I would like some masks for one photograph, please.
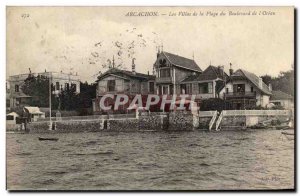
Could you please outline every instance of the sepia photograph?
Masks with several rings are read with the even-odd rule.
[[[295,125],[295,7],[291,6],[246,6],[242,7],[234,6],[159,6],[6,6],[6,180],[6,190],[11,191],[269,191],[296,191]]]

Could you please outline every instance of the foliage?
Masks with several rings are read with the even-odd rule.
[[[260,105],[256,106],[252,109],[255,110],[264,110],[268,109]]]
[[[273,110],[281,110],[286,109],[282,106],[280,105],[276,105],[271,108]]]
[[[30,74],[29,74],[28,78],[26,78],[22,86],[21,87],[22,92],[32,97],[29,102],[30,107],[31,106],[44,107],[49,107],[49,78],[45,76],[41,75],[36,76],[36,77]],[[52,106],[56,106],[57,104],[55,101],[55,96],[51,95],[52,102]],[[51,85],[51,88],[54,89],[54,85]]]
[[[209,98],[211,99],[206,99],[201,101],[200,106],[200,111],[211,111],[216,110],[221,111],[225,107],[225,103],[224,100],[223,100],[219,98]]]
[[[60,110],[73,111],[77,111],[80,115],[84,115],[91,114],[90,108],[92,107],[92,99],[96,97],[96,84],[89,84],[87,82],[83,83],[80,83],[80,92],[78,95],[76,92],[75,86],[71,86],[70,88],[62,89],[59,95],[51,94],[51,105],[53,110],[59,109],[59,101],[60,103]],[[36,77],[30,74],[29,74],[28,78],[24,82],[24,83],[21,87],[22,91],[27,95],[32,96],[32,98],[29,103],[30,106],[45,107],[49,107],[49,80],[46,76],[40,75]],[[51,91],[52,93],[55,89],[54,85],[51,85]]]
[[[84,83],[80,83],[80,93],[78,97],[78,104],[79,108],[88,108],[92,107],[92,98],[93,100],[96,96],[96,83],[90,85],[86,82]]]
[[[286,93],[291,95],[294,96],[294,69],[292,69],[292,70],[284,72],[280,72],[280,74],[276,77],[272,77],[268,75],[261,76],[263,80],[267,85],[271,83],[273,91],[274,90],[279,90]]]

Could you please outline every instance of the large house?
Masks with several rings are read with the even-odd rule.
[[[9,85],[10,89],[9,91],[10,107],[12,107],[23,106],[28,105],[30,98],[32,97],[22,92],[22,86],[30,74],[34,76],[36,76],[40,75],[45,76],[49,78],[51,78],[52,85],[56,86],[55,87],[56,92],[58,92],[62,89],[72,88],[76,89],[76,93],[80,93],[80,82],[79,77],[76,72],[76,74],[59,72],[50,72],[44,71],[46,72],[36,73],[32,73],[15,75],[9,76]]]
[[[228,80],[228,75],[224,72],[224,68],[221,66],[216,67],[211,65],[201,73],[191,75],[187,77],[183,80],[180,83],[181,94],[192,94],[196,95],[196,99],[199,99],[218,98],[220,92],[224,86],[225,85],[225,81]]]
[[[271,90],[262,80],[262,79],[254,74],[244,70],[240,69],[235,72],[230,71],[230,76],[226,82],[226,86],[221,90],[220,96],[225,100],[227,104],[226,109],[238,109],[236,110],[245,109],[252,109],[259,106],[262,107],[266,107],[269,103],[270,96],[272,95]]]
[[[199,74],[203,72],[194,60],[166,52],[162,51],[157,53],[157,58],[154,64],[154,68],[156,75],[155,82],[156,80],[156,90],[157,94],[162,95],[167,94],[165,95],[181,94],[180,82],[184,79],[189,76]]]
[[[155,93],[155,75],[145,74],[139,73],[135,71],[135,65],[133,59],[132,66],[132,71],[123,70],[112,67],[107,71],[99,76],[96,82],[97,84],[96,97],[93,101],[93,109],[94,113],[101,112],[99,104],[100,99],[106,94],[111,94],[115,95],[120,94],[125,94],[129,96],[129,103],[136,94],[146,95]],[[112,100],[106,99],[106,105],[113,104],[113,102],[109,103]],[[120,110],[124,110],[129,105],[124,105]]]

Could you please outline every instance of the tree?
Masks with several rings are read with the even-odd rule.
[[[82,115],[87,115],[89,112],[89,110],[92,106],[92,98],[93,100],[96,96],[96,83],[92,84],[88,84],[87,82],[83,83],[80,83],[80,94],[77,95],[78,99],[77,98],[77,102],[78,100],[77,105],[78,103],[77,108],[78,106],[77,111]]]
[[[265,75],[261,77],[264,83],[268,85],[271,84],[273,90],[279,90],[286,93],[291,95],[294,96],[294,69],[284,72],[280,72],[280,74],[276,77],[272,77],[268,75]]]
[[[21,87],[21,89],[23,93],[32,97],[29,102],[30,107],[31,106],[44,107],[49,107],[49,78],[46,76],[41,75],[35,76],[31,74],[28,75],[28,76]],[[56,106],[57,104],[56,100],[54,95],[51,95],[52,105],[52,106]],[[52,91],[54,90],[54,86],[52,85],[51,84]]]
[[[60,96],[61,104],[61,110],[76,110],[77,106],[77,99],[76,91],[75,87],[71,86],[71,88],[66,88],[61,90]]]
[[[267,75],[261,76],[263,82],[268,85],[271,83],[272,79],[272,77],[266,74]]]

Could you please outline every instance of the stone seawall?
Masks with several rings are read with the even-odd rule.
[[[223,117],[223,118],[220,125],[221,128],[225,128],[227,129],[231,127],[250,127],[264,121],[277,119],[280,121],[285,121],[287,120],[289,116],[285,115],[274,116],[270,116],[266,115],[267,116],[227,116]]]
[[[189,112],[174,112],[176,113],[164,114],[144,114],[140,115],[138,119],[133,118],[125,119],[112,119],[104,120],[100,119],[88,120],[69,120],[59,121],[53,122],[55,128],[57,132],[84,132],[82,131],[94,132],[106,130],[119,131],[125,131],[148,130],[193,130],[193,115]],[[49,132],[49,122],[36,122],[28,124],[28,127],[31,133],[36,133]]]
[[[164,121],[166,121],[165,118],[167,118],[167,115],[162,115],[151,114],[147,115],[141,115],[139,118],[139,124],[138,129],[141,130],[159,130],[164,129]]]
[[[149,130],[176,130],[180,131],[200,129],[204,129],[208,130],[209,123],[213,116],[200,116],[194,115],[190,112],[186,111],[175,111],[177,112],[165,113],[141,113],[138,119],[134,118],[120,119],[104,119],[82,120],[65,120],[61,121],[53,122],[57,132],[82,132],[86,131],[91,132],[106,131],[126,131]],[[235,116],[223,116],[222,120],[219,127],[224,130],[229,129],[236,129],[240,127],[249,127],[257,124],[263,121],[273,119],[280,119],[280,121],[285,121],[289,117],[286,115],[277,116],[269,115],[237,115]],[[30,132],[49,132],[49,122],[34,122],[36,123],[31,123],[27,126],[30,130]]]
[[[169,125],[168,129],[171,130],[193,130],[193,116],[191,112],[181,111],[177,111],[169,114]]]
[[[134,131],[138,130],[139,124],[139,119],[121,119],[119,120],[110,120],[108,121],[108,125],[107,129],[109,130],[120,131]]]
[[[206,117],[199,117],[199,128],[202,129],[207,129],[208,131],[209,127],[209,124],[212,118],[213,117],[208,117],[204,116]]]

